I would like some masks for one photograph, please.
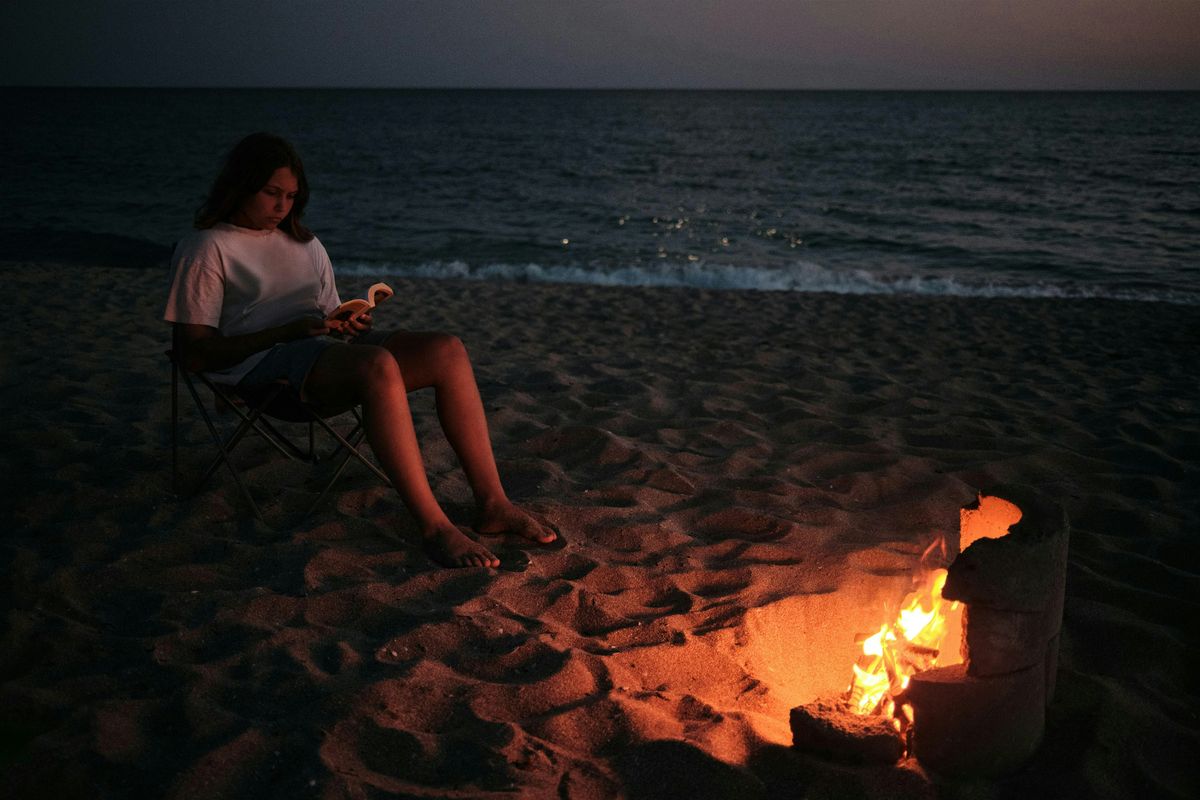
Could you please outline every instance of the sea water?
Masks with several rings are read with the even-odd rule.
[[[0,90],[8,115],[0,137],[0,259],[41,258],[96,263],[160,264],[163,250],[187,230],[227,149],[246,133],[269,129],[293,140],[304,159],[313,195],[305,219],[324,242],[339,273],[766,290],[1013,296],[1078,296],[1200,304],[1200,93],[1003,93],[919,92],[6,89]]]

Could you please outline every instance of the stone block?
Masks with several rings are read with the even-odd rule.
[[[984,605],[994,609],[1034,613],[1056,609],[1060,620],[1064,593],[1069,530],[1066,514],[1062,506],[1029,487],[1007,485],[988,490],[981,494],[1005,499],[1017,505],[1022,514],[1021,519],[1010,527],[1008,534],[999,538],[979,539],[959,554],[949,568],[942,597],[972,605]]]
[[[1048,611],[1034,613],[998,610],[983,606],[976,605],[964,607],[962,650],[969,674],[977,676],[1000,675],[1038,665],[1044,665],[1049,642],[1056,636],[1061,625],[1061,615],[1053,618]]]
[[[903,740],[888,718],[877,715],[862,716],[850,712],[843,703],[835,699],[824,699],[791,709],[790,720],[794,746],[805,751],[816,752],[844,761],[895,763],[903,756],[905,747]]]
[[[903,700],[913,705],[912,752],[926,769],[948,776],[996,776],[1012,771],[1029,758],[1038,747],[1045,725],[1045,665],[1040,665],[1003,676],[979,677],[968,675],[964,664],[932,669],[913,676]]]
[[[1047,707],[1053,699],[1056,686],[1058,663],[1059,647],[1061,634],[1056,634],[1048,644],[1047,649],[1045,665],[1045,687],[1046,703]]]
[[[942,597],[964,603],[964,629],[961,648],[970,676],[993,676],[1045,665],[1050,643],[1061,631],[1070,527],[1062,506],[1031,487],[1007,484],[981,493],[981,499],[991,497],[1005,500],[1019,508],[1021,517],[1010,526],[1006,535],[975,540],[950,565]],[[963,511],[964,524],[969,517],[970,506]]]

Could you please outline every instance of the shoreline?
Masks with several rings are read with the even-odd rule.
[[[541,511],[567,534],[564,551],[529,550],[533,563],[524,573],[438,570],[419,551],[400,501],[355,471],[303,526],[276,532],[253,523],[227,475],[187,502],[170,494],[168,327],[160,321],[166,272],[11,263],[3,267],[26,325],[0,357],[6,420],[3,449],[17,500],[3,551],[8,617],[0,647],[0,721],[13,796],[291,794],[341,797],[376,791],[435,796],[636,796],[665,788],[703,797],[805,796],[994,797],[1045,792],[1068,797],[1189,796],[1199,787],[1197,693],[1190,683],[1200,571],[1200,398],[1187,366],[1200,341],[1200,307],[1099,300],[846,295],[400,279],[375,324],[452,331],[469,345],[503,477],[513,499]],[[970,786],[936,780],[911,763],[888,768],[843,766],[788,748],[786,708],[849,677],[852,638],[905,583],[924,545],[956,527],[958,509],[977,489],[1008,482],[1036,484],[1065,505],[1072,527],[1059,680],[1042,748],[1021,772]],[[412,404],[432,486],[455,520],[469,519],[470,492],[438,427],[430,398],[418,393]],[[302,471],[250,450],[252,481],[286,488],[268,498],[268,517],[311,500]],[[371,279],[340,276],[341,294],[354,297]],[[792,634],[777,648],[755,637],[765,629]],[[780,677],[792,657],[807,665],[801,674]]]
[[[429,280],[526,286],[591,287],[638,290],[678,289],[697,292],[740,292],[833,295],[839,296],[930,297],[1067,301],[1078,300],[1102,300],[1200,307],[1200,294],[1164,284],[1152,289],[1131,289],[1101,284],[1041,282],[1014,283],[992,280],[973,280],[970,276],[927,273],[892,276],[867,271],[825,267],[814,262],[796,261],[789,270],[701,261],[664,263],[655,268],[635,265],[599,271],[570,264],[509,263],[495,262],[473,265],[458,260],[423,263],[419,265],[374,264],[351,258],[340,258],[339,279],[351,282],[368,278],[420,282]],[[51,267],[61,269],[100,269],[168,271],[170,248],[157,242],[111,234],[35,229],[0,233],[0,250],[11,255],[0,257],[0,270]]]

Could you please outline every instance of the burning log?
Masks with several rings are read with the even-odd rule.
[[[893,725],[890,718],[878,715],[866,716],[855,714],[839,699],[829,698],[791,709],[790,722],[795,747],[809,751],[821,753],[842,761],[894,763],[904,756],[905,745],[900,733]]]

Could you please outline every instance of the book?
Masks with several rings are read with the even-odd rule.
[[[367,292],[365,299],[354,299],[343,302],[327,316],[327,320],[337,322],[345,323],[356,319],[362,315],[371,311],[377,306],[392,296],[395,292],[386,283],[378,282],[371,286]]]

